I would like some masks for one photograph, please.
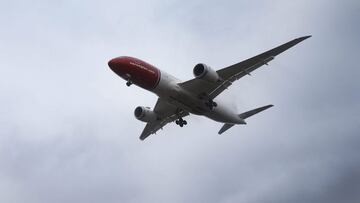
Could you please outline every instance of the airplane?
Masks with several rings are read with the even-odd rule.
[[[182,118],[191,114],[204,116],[217,122],[224,123],[218,134],[222,134],[235,125],[240,124],[246,124],[245,119],[269,108],[274,105],[268,105],[245,112],[240,114],[233,112],[233,109],[217,101],[216,97],[229,87],[235,81],[247,75],[251,75],[251,72],[264,65],[268,65],[276,56],[311,36],[310,35],[295,39],[270,50],[225,68],[215,71],[209,66],[203,63],[196,64],[193,70],[194,78],[184,82],[146,62],[136,58],[127,56],[122,56],[111,59],[108,63],[111,70],[126,81],[127,86],[134,84],[157,95],[158,99],[153,110],[148,107],[139,106],[135,108],[134,113],[135,117],[139,120],[147,123],[140,136],[140,140],[144,140],[149,136],[173,121],[182,128],[188,122]]]

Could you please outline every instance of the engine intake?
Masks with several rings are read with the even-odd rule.
[[[205,80],[211,82],[216,82],[220,80],[220,78],[216,71],[215,71],[205,64],[201,63],[200,63],[196,65],[193,70],[193,73],[196,78]]]
[[[135,117],[139,120],[145,122],[149,122],[157,120],[157,114],[149,108],[143,107],[144,106],[139,106],[135,108],[134,113]]]

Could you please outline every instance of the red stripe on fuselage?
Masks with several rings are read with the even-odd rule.
[[[145,89],[151,90],[155,88],[158,84],[161,76],[160,70],[155,67],[154,66],[134,57],[123,56],[119,57],[113,59],[108,62],[109,67],[118,75],[124,79],[129,80],[133,83]]]

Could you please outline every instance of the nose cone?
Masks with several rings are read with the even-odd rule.
[[[124,74],[128,71],[127,68],[128,64],[126,60],[126,58],[122,57],[118,57],[111,59],[108,63],[108,65],[112,71],[119,75],[120,76]]]
[[[121,77],[124,75],[128,74],[130,69],[129,68],[129,60],[125,57],[121,56],[123,57],[118,57],[111,59],[108,63],[108,65],[112,71]]]
[[[113,72],[118,63],[117,60],[117,58],[113,58],[115,59],[111,59],[108,63],[108,65],[110,68],[111,70],[112,68]]]

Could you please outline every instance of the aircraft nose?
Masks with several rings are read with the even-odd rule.
[[[119,75],[119,76],[124,74],[128,72],[127,65],[127,63],[126,58],[122,57],[117,57],[108,61],[108,65],[113,72]]]
[[[114,59],[111,59],[108,63],[108,67],[109,65],[110,69],[114,70],[115,67],[117,63],[115,62],[117,61],[115,57]]]

